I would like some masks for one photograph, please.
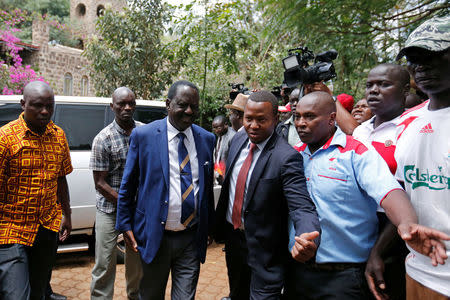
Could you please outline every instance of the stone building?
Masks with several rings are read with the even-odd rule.
[[[95,96],[94,85],[90,82],[87,59],[81,55],[82,49],[73,48],[56,44],[49,43],[49,27],[46,21],[38,20],[34,20],[32,27],[32,45],[38,47],[38,50],[33,52],[30,63],[37,68],[45,80],[49,82],[57,95],[86,96]]]
[[[80,41],[82,45],[95,33],[95,24],[98,18],[102,13],[105,8],[110,8],[114,10],[119,10],[123,9],[126,5],[126,0],[108,0],[110,1],[102,0],[70,0],[70,17],[72,22],[76,24],[76,28],[74,28],[74,32],[76,35],[82,37]]]
[[[84,96],[95,96],[95,91],[94,86],[89,76],[88,66],[89,62],[85,57],[81,55],[83,50],[52,43],[49,39],[50,28],[46,20],[34,20],[32,26],[32,45],[21,43],[20,45],[25,49],[20,53],[24,63],[36,66],[39,72],[50,84],[57,95]],[[126,4],[126,0],[70,0],[70,18],[76,26],[73,30],[74,34],[80,37],[80,44],[83,46],[95,32],[95,23],[99,15],[101,15],[103,9],[110,8],[117,10],[123,9]]]

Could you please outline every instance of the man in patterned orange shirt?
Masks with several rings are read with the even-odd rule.
[[[50,121],[54,110],[54,95],[52,90],[45,82],[35,81],[25,86],[21,103],[23,111],[19,118],[0,128],[0,299],[44,299],[48,278],[55,259],[58,231],[60,231],[60,239],[64,240],[71,232],[71,215],[67,182],[66,177],[72,170],[68,144],[63,130]]]

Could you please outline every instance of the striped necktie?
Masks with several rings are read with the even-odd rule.
[[[180,178],[182,205],[181,222],[186,228],[196,216],[195,207],[194,189],[193,184],[191,168],[189,156],[188,152],[184,144],[184,140],[187,136],[183,133],[179,133],[178,136],[179,140],[178,149],[178,155],[180,170]]]

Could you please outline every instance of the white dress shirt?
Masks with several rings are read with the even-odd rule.
[[[166,230],[177,231],[183,230],[187,228],[180,223],[182,207],[181,194],[180,172],[178,156],[178,148],[179,140],[178,135],[179,131],[169,122],[169,118],[167,118],[168,151],[169,157],[169,199],[168,214],[165,228]],[[194,194],[196,206],[197,208],[199,186],[198,188],[199,180],[199,171],[196,147],[191,127],[189,127],[181,133],[185,134],[184,144],[189,154],[192,177],[194,189]]]
[[[234,202],[236,185],[238,176],[242,166],[249,153],[250,147],[250,140],[248,140],[246,144],[242,150],[237,158],[236,163],[234,164],[230,178],[229,189],[229,201],[228,208],[226,216],[227,221],[231,224],[233,224],[232,219],[232,214]],[[259,144],[256,144],[257,147],[254,149],[251,166],[250,166],[245,186],[243,208],[246,202],[246,194],[253,170],[264,148],[271,136]],[[243,215],[241,212],[242,223],[241,227],[243,227],[244,221]]]
[[[293,116],[291,116],[285,123],[285,124],[289,124],[288,133],[288,142],[291,146],[295,146],[299,141],[300,143],[300,138],[296,129]]]

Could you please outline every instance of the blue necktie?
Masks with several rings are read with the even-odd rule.
[[[184,144],[184,140],[186,137],[184,133],[180,133],[177,135],[179,139],[178,150],[178,155],[180,170],[180,178],[182,205],[181,222],[186,228],[196,216],[195,209],[194,187],[193,186],[192,175],[190,161],[188,152]]]

